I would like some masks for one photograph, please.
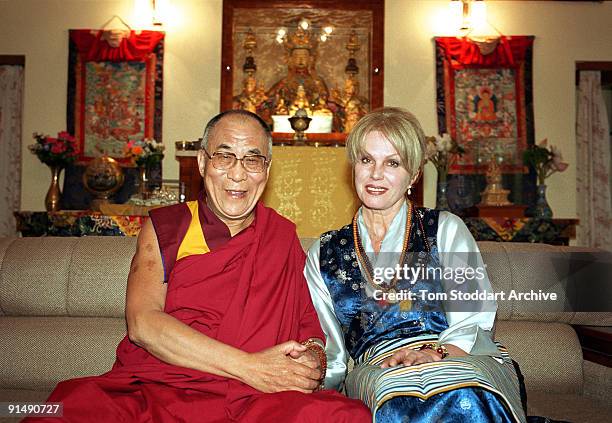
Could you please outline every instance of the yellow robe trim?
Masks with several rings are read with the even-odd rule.
[[[199,218],[198,207],[198,201],[191,201],[186,203],[192,215],[191,221],[185,236],[182,241],[178,250],[176,259],[177,261],[185,257],[192,255],[196,255],[208,253],[210,250],[205,239]]]

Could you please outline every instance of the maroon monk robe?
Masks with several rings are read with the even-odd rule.
[[[312,304],[303,274],[305,257],[296,235],[294,225],[270,209],[258,203],[254,223],[222,246],[206,254],[189,256],[177,261],[170,274],[165,309],[167,313],[206,335],[248,352],[256,352],[289,340],[303,341],[311,337],[325,339]],[[75,379],[60,383],[47,401],[64,403],[64,421],[95,422],[125,421],[146,422],[228,422],[232,421],[249,422],[275,421],[280,422],[371,422],[369,410],[361,402],[349,399],[333,391],[322,391],[311,394],[289,391],[273,394],[264,394],[239,381],[165,363],[131,342],[126,336],[118,346],[116,363],[111,371],[101,376]],[[53,421],[37,419],[31,422]]]

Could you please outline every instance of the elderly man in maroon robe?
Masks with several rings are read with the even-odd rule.
[[[150,219],[142,228],[128,278],[126,309],[128,333],[117,348],[117,361],[105,375],[68,380],[58,385],[47,401],[63,403],[63,421],[102,422],[370,422],[370,413],[362,403],[345,397],[334,391],[320,390],[325,368],[324,337],[303,276],[305,258],[292,223],[259,202],[268,178],[271,155],[271,136],[264,122],[255,115],[244,111],[230,111],[216,116],[207,125],[197,161],[204,180],[205,194],[200,200],[152,210]]]

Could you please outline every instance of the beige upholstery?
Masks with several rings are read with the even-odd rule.
[[[0,320],[0,350],[8,365],[0,367],[0,388],[39,389],[52,388],[58,380],[107,372],[115,357],[115,350],[106,346],[117,345],[125,334],[126,328],[122,319],[108,318],[55,317],[31,318],[5,317]],[[98,348],[101,344],[106,348]]]
[[[575,331],[568,325],[560,323],[546,323],[523,321],[497,321],[496,339],[509,348],[513,359],[519,363],[523,374],[528,392],[545,386],[548,392],[561,393],[582,393],[582,382],[583,378],[582,367],[582,353]]]
[[[0,401],[34,401],[44,399],[56,383],[64,379],[102,373],[110,369],[114,360],[116,346],[125,334],[124,310],[126,279],[136,239],[124,237],[85,237],[81,238],[40,238],[0,239]],[[597,416],[612,415],[609,398],[612,387],[612,373],[609,369],[584,361],[576,333],[568,323],[612,326],[612,313],[566,313],[554,311],[542,313],[516,301],[499,302],[496,338],[506,345],[515,360],[519,362],[525,377],[531,414],[539,414],[572,421],[596,421]],[[480,242],[480,247],[495,291],[555,289],[566,271],[563,267],[571,253],[590,250],[534,244]],[[302,245],[306,250],[315,239],[301,239]]]

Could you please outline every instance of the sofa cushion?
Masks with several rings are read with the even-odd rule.
[[[574,422],[605,423],[609,423],[612,415],[612,405],[608,402],[597,401],[586,397],[573,394],[563,394],[551,393],[547,391],[532,391],[527,395],[528,411],[528,415],[546,416],[551,419]]]
[[[93,237],[71,238],[67,237],[47,238],[17,238],[10,243],[0,242],[0,255],[4,246],[6,250],[1,264],[0,279],[0,306],[4,315],[51,316],[71,316],[124,317],[126,283],[130,263],[136,247],[136,237]]]
[[[502,243],[492,242],[481,242],[479,246],[483,260],[486,266],[486,271],[495,292],[509,292],[513,287],[512,273],[507,270],[511,268],[511,264]],[[512,314],[511,302],[498,302],[497,319],[507,320],[511,318]]]
[[[15,238],[0,238],[0,290],[3,285],[2,281],[3,277],[3,265],[4,259],[6,252],[10,245],[14,242]],[[5,314],[2,308],[1,295],[0,298],[0,316]]]
[[[2,264],[0,286],[0,304],[6,315],[16,315],[61,316],[67,313],[66,301],[67,283],[72,252],[78,238],[44,238],[28,238],[15,239],[10,245],[5,254]]]
[[[575,331],[568,324],[519,321],[497,321],[496,339],[508,348],[510,354],[514,360],[518,362],[525,379],[525,383],[528,394],[532,391],[545,390],[552,393],[571,394],[582,394],[583,373],[582,366],[583,361],[581,348]]]
[[[528,320],[533,321],[569,322],[574,314],[561,311],[565,300],[565,291],[560,281],[560,275],[566,276],[569,263],[569,256],[552,246],[543,244],[515,243],[499,243],[483,242],[479,244],[483,255],[483,259],[487,265],[487,271],[492,274],[491,279],[494,291],[508,294],[512,289],[520,293],[539,290],[557,293],[560,302],[548,301],[528,301],[510,300],[498,301],[499,312],[498,319]],[[503,284],[497,284],[501,280]]]
[[[67,312],[69,316],[124,317],[126,285],[131,261],[136,249],[136,237],[82,237],[74,247],[70,267],[66,302]]]
[[[302,247],[306,253],[307,253],[310,247],[318,238],[300,238],[300,242]]]
[[[602,250],[582,248],[554,246],[543,244],[486,242],[478,242],[494,291],[509,294],[511,290],[521,293],[540,290],[545,293],[554,292],[559,296],[557,301],[538,300],[532,301],[508,299],[498,301],[497,320],[519,320],[608,326],[612,325],[612,313],[603,313],[565,311],[567,306],[566,282],[584,275],[579,272],[573,273],[590,260],[599,260],[597,269],[601,269],[612,261]],[[594,281],[575,279],[579,284],[593,282]],[[597,257],[592,253],[599,253]]]
[[[104,373],[109,370],[114,362],[116,347],[121,339],[125,336],[126,330],[124,319],[120,318],[47,317],[2,317],[0,323],[0,388],[40,390],[53,388],[59,381],[77,377]]]

